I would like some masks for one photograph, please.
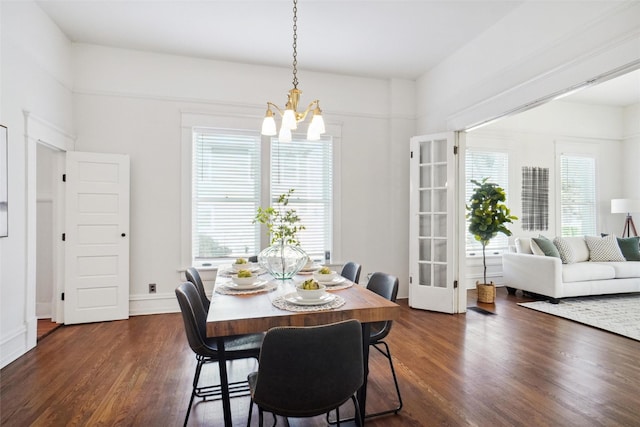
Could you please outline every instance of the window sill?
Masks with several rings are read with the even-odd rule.
[[[487,259],[496,258],[501,258],[503,253],[505,253],[509,251],[505,249],[506,250],[493,250],[486,253],[486,257]],[[482,251],[478,251],[480,252],[470,252],[466,253],[466,258],[469,259],[478,259],[482,258]]]

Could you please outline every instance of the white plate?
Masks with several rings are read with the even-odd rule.
[[[257,265],[253,263],[248,262],[244,264],[231,264],[232,270],[236,272],[243,269],[250,270],[255,269]]]
[[[304,299],[299,296],[295,291],[284,296],[284,300],[292,304],[299,305],[321,305],[326,304],[331,302],[335,299],[335,295],[331,294],[324,294],[321,298],[317,299]]]
[[[263,270],[258,264],[256,264],[252,267],[248,268],[249,271],[256,275],[264,274],[267,270]],[[237,275],[237,271],[233,270],[233,266],[229,269],[224,270],[221,272],[230,276],[233,276]]]
[[[326,286],[334,286],[342,283],[347,279],[343,278],[345,277],[340,276],[336,277],[332,280],[327,282],[322,281],[318,281],[319,284],[322,284]]]
[[[311,273],[321,268],[321,266],[315,264],[310,267],[304,267],[299,271],[302,273]]]
[[[252,289],[257,289],[264,286],[264,285],[268,283],[268,281],[264,280],[257,280],[257,281],[251,284],[243,285],[241,285],[231,282],[226,283],[225,286],[231,289],[247,290]]]

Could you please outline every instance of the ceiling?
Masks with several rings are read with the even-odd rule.
[[[520,5],[525,0],[299,0],[297,25],[298,69],[379,78],[398,78],[415,79],[485,31]],[[291,0],[47,0],[38,0],[37,3],[71,40],[75,42],[210,59],[290,68],[292,63],[293,5]],[[605,102],[609,105],[627,105],[640,102],[640,72],[625,80],[626,85],[610,83],[611,90],[604,90],[606,83],[566,98],[578,102]]]

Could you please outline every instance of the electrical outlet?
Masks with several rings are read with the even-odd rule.
[[[156,284],[154,283],[150,283],[149,286],[149,293],[156,293]]]

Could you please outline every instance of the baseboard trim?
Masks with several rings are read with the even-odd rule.
[[[174,293],[164,293],[162,294],[150,294],[152,295],[143,294],[131,295],[130,298],[129,312],[130,316],[181,312],[176,297]]]
[[[17,359],[28,351],[29,349],[27,345],[28,340],[27,337],[27,326],[22,326],[11,331],[0,340],[0,352],[1,356],[0,363],[0,368],[4,367]]]

